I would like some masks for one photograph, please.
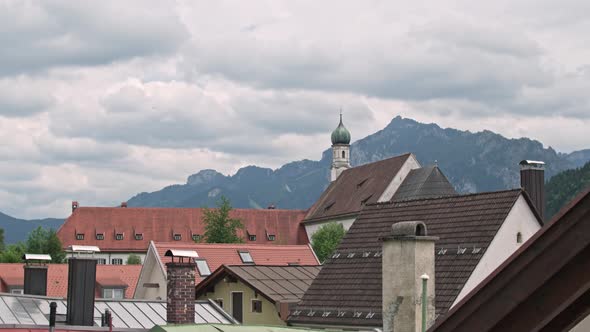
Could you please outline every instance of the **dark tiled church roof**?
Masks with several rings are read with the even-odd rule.
[[[437,315],[446,313],[456,298],[486,250],[518,198],[523,192],[518,189],[513,190],[427,199],[374,204],[365,207],[344,238],[333,256],[327,261],[295,310],[291,311],[290,322],[308,324],[370,326],[382,326],[382,277],[381,256],[382,244],[379,239],[389,234],[392,224],[402,221],[422,221],[426,223],[429,235],[440,237],[435,246],[436,292],[436,311]]]
[[[377,202],[380,197],[392,181],[411,154],[406,154],[348,169],[341,173],[339,177],[329,185],[318,200],[310,209],[305,217],[305,221],[316,221],[329,219],[334,217],[338,217],[358,214],[364,205]]]
[[[436,165],[412,170],[407,176],[396,192],[392,199],[392,200],[397,201],[415,199],[433,198],[437,197],[457,195],[457,193],[445,176]]]

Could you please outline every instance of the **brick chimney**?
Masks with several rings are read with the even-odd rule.
[[[172,262],[166,263],[167,271],[167,324],[195,324],[195,278],[196,264],[191,260],[188,262]]]
[[[78,201],[72,201],[72,212],[74,212],[79,206],[79,205]]]
[[[521,186],[527,193],[540,216],[543,221],[545,217],[545,204],[544,171],[545,163],[541,161],[524,160],[519,163],[520,167]]]
[[[426,327],[431,326],[435,318],[435,254],[434,243],[439,238],[427,236],[426,225],[419,221],[409,221],[394,224],[390,235],[383,239],[382,272],[382,282],[383,332],[420,332],[422,328],[422,315],[423,281],[426,285],[426,318],[425,323]]]

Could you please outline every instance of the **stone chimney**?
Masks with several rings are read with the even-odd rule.
[[[382,272],[382,282],[383,332],[420,332],[422,328],[422,313],[423,281],[424,279],[427,287],[426,296],[426,327],[431,326],[434,321],[435,315],[435,241],[439,238],[427,236],[426,224],[419,221],[409,221],[393,224],[391,234],[383,239]]]
[[[526,191],[542,220],[544,222],[545,214],[545,204],[544,171],[545,163],[541,161],[524,160],[519,163],[520,167],[521,187]]]
[[[167,271],[167,324],[195,324],[195,278],[196,264],[191,260],[188,262],[172,262],[166,263]]]

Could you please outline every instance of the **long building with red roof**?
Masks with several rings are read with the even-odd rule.
[[[179,244],[192,244],[201,240],[205,231],[204,219],[204,208],[149,208],[127,207],[125,203],[118,207],[80,207],[77,202],[73,202],[71,215],[57,232],[65,251],[73,245],[95,246],[100,248],[100,253],[95,254],[101,264],[126,264],[129,254],[137,254],[144,260],[150,241],[163,242],[171,242]],[[270,245],[293,245],[306,244],[310,241],[301,222],[307,212],[302,210],[258,209],[231,209],[230,217],[240,219],[245,228],[238,233],[246,243]]]
[[[96,298],[132,298],[134,293],[142,266],[138,265],[126,265],[122,266],[106,265],[97,265],[95,294]],[[0,263],[0,292],[9,293],[22,294],[24,287],[24,263]],[[53,297],[66,298],[68,289],[68,264],[49,264],[47,276],[47,296]]]
[[[284,245],[236,244],[193,244],[173,242],[151,242],[147,254],[135,291],[134,298],[139,299],[157,300],[166,298],[166,263],[171,262],[171,257],[164,256],[167,250],[195,251],[199,257],[195,259],[197,264],[196,283],[201,281],[222,265],[273,265],[277,266],[300,265],[319,265],[320,263],[310,245]]]

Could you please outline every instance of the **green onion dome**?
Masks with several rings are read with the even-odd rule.
[[[342,114],[340,114],[340,121],[338,127],[332,132],[331,136],[331,140],[333,145],[338,144],[346,144],[346,145],[350,144],[350,142],[351,138],[350,133],[344,126],[342,120]]]

